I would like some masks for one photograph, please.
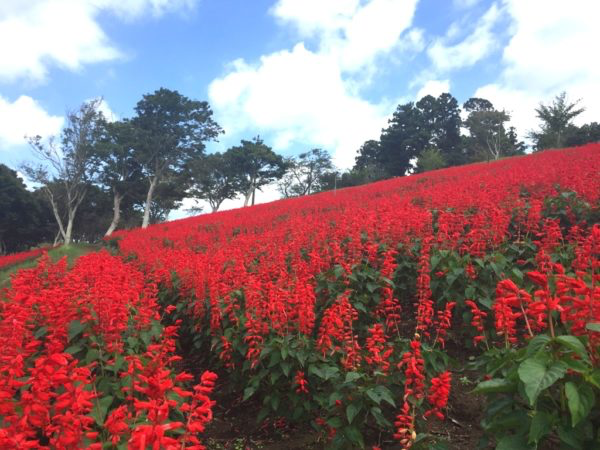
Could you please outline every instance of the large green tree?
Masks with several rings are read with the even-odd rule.
[[[0,164],[0,212],[0,254],[25,250],[29,247],[52,238],[49,227],[52,223],[52,217],[48,215],[43,203],[31,192],[27,188],[23,181],[16,172],[5,165]]]
[[[416,103],[410,102],[398,106],[392,117],[388,122],[387,128],[383,129],[379,141],[368,141],[362,146],[356,159],[355,169],[360,170],[369,166],[382,168],[388,176],[403,176],[412,171],[414,162],[425,150],[433,148],[437,149],[449,165],[455,165],[467,162],[461,144],[460,130],[461,122],[459,105],[455,98],[447,92],[435,98],[429,95],[422,98]]]
[[[42,164],[38,165],[26,164],[22,165],[22,169],[31,180],[40,184],[50,204],[64,244],[69,245],[72,238],[74,221],[78,210],[86,195],[90,184],[97,175],[98,161],[95,157],[103,130],[103,116],[99,109],[101,99],[97,99],[83,103],[78,110],[68,113],[66,125],[62,132],[61,139],[59,144],[51,137],[44,141],[40,135],[28,139],[37,156],[42,160]],[[60,214],[61,209],[65,211],[65,217]]]
[[[418,131],[422,139],[418,154],[427,149],[434,148],[439,150],[447,164],[451,166],[463,164],[467,162],[466,156],[461,145],[460,129],[461,125],[460,110],[457,100],[450,93],[444,93],[436,98],[430,95],[424,97],[416,103],[419,118]]]
[[[222,154],[217,152],[200,159],[193,161],[190,167],[190,173],[192,182],[192,186],[188,193],[194,197],[205,200],[209,203],[213,212],[217,211],[223,202],[228,199],[234,199],[240,193],[240,177],[239,177],[231,157],[231,153]]]
[[[192,160],[203,156],[206,142],[217,138],[223,130],[212,118],[212,111],[207,102],[192,100],[175,91],[162,88],[153,93],[144,95],[135,107],[136,115],[131,121],[139,132],[136,153],[148,186],[146,194],[142,227],[147,227],[150,222],[151,209],[155,192],[162,182],[183,182],[186,178],[180,176]]]
[[[123,201],[127,196],[131,197],[143,189],[143,180],[142,168],[136,151],[139,138],[137,129],[129,119],[104,124],[105,127],[101,145],[97,154],[99,161],[99,181],[112,195],[112,219],[104,236],[110,236],[118,226],[121,219],[121,207]]]
[[[570,102],[567,98],[566,92],[562,92],[555,97],[551,104],[547,105],[540,103],[539,107],[535,109],[536,115],[541,122],[539,131],[532,131],[529,135],[534,144],[534,149],[538,151],[550,148],[563,148],[566,146],[570,136],[576,133],[577,129],[571,122],[586,109],[582,107],[578,107],[579,101]]]
[[[252,141],[242,140],[241,145],[233,147],[227,150],[226,154],[235,169],[240,191],[244,196],[244,206],[248,206],[249,202],[254,206],[256,189],[260,190],[264,186],[280,179],[285,173],[286,169],[286,165],[281,155],[278,155],[257,136]]]

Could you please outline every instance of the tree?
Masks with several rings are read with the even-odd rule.
[[[104,133],[98,154],[99,164],[99,180],[101,184],[107,187],[112,194],[112,206],[113,216],[110,224],[104,235],[109,237],[118,226],[121,218],[121,205],[124,198],[130,194],[143,183],[142,168],[136,154],[136,146],[140,135],[130,120],[125,120],[104,124]]]
[[[507,145],[504,152],[505,156],[513,156],[524,155],[526,151],[527,147],[524,142],[519,140],[516,131],[515,127],[511,126],[508,131],[507,136]]]
[[[464,123],[469,132],[469,137],[467,140],[470,156],[473,161],[489,160],[490,158],[496,160],[502,156],[503,150],[508,145],[508,138],[505,127],[505,123],[511,118],[505,111],[497,111],[489,101],[483,99],[471,99],[465,103],[464,109],[470,113]],[[481,102],[486,102],[484,108],[479,102],[474,109],[472,104],[477,100]]]
[[[375,140],[368,140],[361,146],[355,159],[355,168],[360,169],[378,162],[382,159],[381,150],[381,145],[379,141]]]
[[[518,141],[515,128],[511,126],[507,132],[505,125],[510,119],[509,114],[505,111],[496,110],[491,102],[485,99],[477,98],[470,98],[463,106],[464,110],[469,113],[463,125],[469,130],[469,136],[464,139],[466,144],[468,156],[471,161],[496,160],[504,156],[512,156],[524,153],[525,143]]]
[[[429,95],[422,98],[416,103],[410,102],[398,106],[392,117],[388,122],[388,127],[382,130],[380,141],[368,141],[362,146],[356,159],[355,169],[359,170],[367,166],[384,168],[388,176],[403,176],[413,171],[413,161],[428,148],[437,148],[449,165],[463,164],[467,161],[461,145],[460,127],[461,121],[458,103],[452,95],[445,93],[436,98]]]
[[[78,209],[86,195],[89,184],[96,174],[97,160],[94,156],[97,149],[102,127],[103,117],[99,109],[101,99],[96,99],[82,104],[79,109],[67,114],[67,126],[63,129],[60,147],[51,136],[45,143],[39,135],[28,139],[36,155],[43,161],[44,165],[35,166],[28,164],[23,164],[22,169],[31,180],[40,184],[50,204],[62,238],[65,245],[69,245],[71,241],[74,221]],[[63,206],[67,218],[62,217],[59,210]]]
[[[226,199],[234,199],[238,194],[240,190],[240,181],[232,162],[231,153],[219,154],[221,153],[214,153],[203,158],[193,161],[190,168],[192,183],[192,188],[187,192],[191,195],[207,201],[212,208],[212,212],[216,212]]]
[[[566,139],[565,144],[567,147],[584,145],[588,143],[600,142],[600,123],[596,122],[591,122],[580,127],[576,127],[576,129],[572,131]]]
[[[286,169],[286,165],[282,157],[276,153],[257,136],[252,141],[242,140],[240,146],[236,146],[229,149],[225,153],[236,170],[237,184],[240,193],[244,194],[244,206],[247,206],[250,201],[254,206],[255,198],[255,191],[263,186],[281,178],[284,174]]]
[[[162,88],[153,93],[144,95],[135,107],[136,115],[131,121],[139,132],[137,154],[142,171],[148,182],[148,187],[144,207],[143,228],[147,227],[150,221],[151,208],[155,192],[160,183],[166,180],[183,180],[177,177],[193,159],[201,157],[204,153],[205,142],[216,139],[223,130],[212,118],[212,111],[207,102],[191,100],[175,91]]]
[[[392,117],[388,122],[388,127],[382,130],[378,152],[372,144],[360,149],[375,153],[375,158],[360,158],[366,154],[359,155],[359,159],[364,161],[359,168],[364,166],[368,163],[375,163],[384,168],[388,176],[404,176],[412,170],[411,161],[427,146],[428,140],[427,132],[422,128],[422,117],[420,112],[412,101],[398,106]]]
[[[533,131],[528,135],[534,142],[534,147],[537,152],[548,148],[564,148],[569,138],[577,129],[572,123],[573,119],[583,112],[586,108],[578,108],[577,106],[580,100],[571,103],[567,99],[565,91],[556,96],[551,105],[545,105],[540,103],[539,107],[535,109],[536,115],[541,121],[540,131]]]
[[[279,184],[279,190],[285,198],[296,196],[308,195],[312,193],[323,189],[324,177],[333,170],[333,166],[331,157],[327,151],[317,148],[301,154],[297,158],[291,158],[286,161],[287,169],[286,173],[281,180]]]
[[[0,215],[0,254],[22,251],[45,240],[50,240],[52,236],[48,231],[52,218],[47,216],[44,206],[33,193],[27,190],[24,183],[15,171],[0,163],[0,211],[3,211]]]
[[[419,119],[418,128],[422,137],[421,145],[419,149],[418,154],[429,148],[438,148],[444,159],[449,166],[453,166],[463,164],[467,162],[466,155],[463,153],[461,145],[460,129],[462,122],[460,116],[460,109],[457,101],[450,93],[444,93],[436,98],[429,95],[422,98],[415,106],[419,113],[418,117]]]
[[[446,162],[443,155],[439,149],[431,147],[421,152],[418,158],[416,172],[421,173],[446,167]]]

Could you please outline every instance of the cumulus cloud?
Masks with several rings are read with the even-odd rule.
[[[70,70],[77,70],[87,64],[113,60],[122,56],[121,52],[114,46],[97,21],[98,15],[103,12],[114,14],[125,20],[133,20],[145,14],[159,16],[169,11],[192,7],[196,0],[5,0],[0,3],[0,53],[0,81],[9,82],[24,78],[33,81],[40,82],[46,78],[49,66],[55,66]]]
[[[494,32],[494,28],[501,16],[501,12],[497,5],[494,3],[481,18],[476,25],[474,29],[468,36],[458,43],[450,44],[458,34],[460,36],[462,27],[455,23],[450,28],[445,37],[435,40],[428,50],[428,55],[432,61],[436,69],[440,71],[446,71],[473,66],[473,65],[487,56],[494,50],[498,48],[499,43]]]
[[[446,79],[447,80],[429,80],[421,87],[416,96],[416,100],[420,100],[423,96],[429,95],[437,97],[443,93],[450,92],[450,80]]]
[[[286,50],[263,56],[258,64],[250,65],[240,60],[235,62],[230,73],[224,77],[213,81],[209,90],[210,102],[218,113],[219,121],[229,133],[252,133],[255,129],[269,131],[275,135],[275,143],[279,150],[284,149],[293,142],[299,142],[306,146],[320,146],[336,150],[335,159],[340,166],[347,167],[353,163],[354,152],[368,137],[378,137],[387,109],[374,105],[350,93],[345,83],[339,65],[325,55],[308,51],[301,42],[290,51]]]
[[[22,95],[13,102],[11,102],[0,96],[0,149],[5,149],[11,146],[17,146],[25,144],[25,136],[33,136],[37,135],[46,136],[55,135],[59,133],[63,124],[63,117],[49,115],[42,107],[42,106],[29,96]]]
[[[365,140],[379,137],[379,132],[394,104],[385,102],[376,105],[364,99],[359,92],[370,79],[364,74],[373,70],[375,59],[389,55],[396,51],[416,50],[423,45],[422,31],[410,28],[417,2],[401,0],[372,0],[368,2],[337,0],[322,2],[315,0],[304,1],[280,0],[270,11],[281,24],[293,27],[301,39],[316,41],[316,49],[312,50],[303,40],[291,48],[264,55],[255,64],[239,59],[230,64],[224,76],[213,81],[209,87],[209,97],[219,121],[229,133],[250,133],[259,130],[273,134],[277,150],[281,150],[292,144],[300,144],[306,147],[322,147],[333,152],[335,164],[344,168],[352,166],[356,151]]]
[[[518,0],[505,0],[505,6],[512,20],[512,37],[504,49],[502,58],[503,68],[497,80],[478,89],[474,95],[489,98],[497,107],[504,108],[512,113],[512,121],[522,134],[537,126],[534,109],[540,101],[548,104],[560,91],[566,91],[571,99],[582,98],[586,110],[578,119],[579,123],[600,119],[600,59],[591,57],[590,48],[600,40],[600,28],[597,24],[597,19],[600,15],[600,3],[583,0],[572,0],[566,8],[563,1],[532,0],[525,2]]]

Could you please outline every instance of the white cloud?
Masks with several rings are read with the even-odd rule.
[[[3,0],[0,5],[0,53],[0,80],[9,82],[23,78],[39,82],[45,80],[50,65],[70,70],[79,70],[83,65],[87,64],[113,60],[122,56],[121,52],[112,44],[97,21],[97,16],[102,12],[112,13],[125,20],[132,20],[146,13],[157,16],[172,10],[192,7],[194,0],[11,0]]]
[[[423,96],[429,95],[437,97],[443,93],[447,93],[450,92],[450,81],[446,79],[447,80],[429,80],[421,87],[416,96],[416,101],[420,100]]]
[[[210,101],[216,111],[219,122],[230,133],[254,133],[258,130],[274,133],[277,151],[294,142],[301,143],[304,147],[321,146],[328,150],[334,150],[334,161],[342,167],[352,166],[355,152],[366,139],[378,137],[389,107],[383,108],[372,104],[351,93],[345,83],[339,65],[325,55],[308,51],[301,42],[290,51],[285,50],[262,57],[258,65],[252,66],[238,60],[229,74],[212,82],[209,89]]]
[[[380,131],[394,103],[372,104],[360,96],[361,89],[370,82],[376,67],[373,60],[399,52],[414,51],[423,45],[422,31],[410,28],[417,0],[373,0],[361,3],[357,0],[307,1],[280,0],[270,11],[284,25],[292,25],[303,39],[317,40],[316,50],[310,50],[302,40],[293,47],[262,56],[255,65],[239,59],[230,64],[225,75],[213,81],[209,87],[209,99],[215,110],[217,119],[230,134],[254,133],[258,130],[272,134],[278,151],[295,144],[310,147],[319,146],[333,152],[334,161],[339,167],[347,168],[353,165],[355,153],[365,140],[379,137]]]
[[[512,122],[522,135],[538,125],[534,110],[540,101],[548,104],[560,91],[567,91],[570,100],[581,98],[586,111],[578,117],[577,123],[600,120],[600,60],[591,56],[590,51],[600,39],[600,28],[597,24],[597,19],[600,15],[600,3],[583,0],[572,0],[566,7],[563,1],[532,0],[524,2],[519,0],[505,0],[505,6],[512,19],[512,36],[503,53],[503,69],[495,82],[479,88],[474,95],[489,98],[496,107],[508,109],[513,115]]]
[[[407,33],[407,39],[401,41],[400,36],[410,27],[418,0],[372,0],[363,4],[356,0],[333,0],[325,2],[317,0],[308,0],[300,2],[296,0],[280,0],[272,10],[273,15],[282,22],[293,24],[304,38],[319,38],[319,52],[333,59],[337,59],[341,69],[347,71],[357,71],[366,67],[379,55],[387,53],[404,44],[420,45],[420,36],[414,31]]]
[[[488,55],[498,47],[498,42],[493,29],[498,20],[501,16],[501,12],[495,2],[482,17],[477,24],[472,32],[462,41],[452,45],[448,43],[458,34],[460,34],[461,27],[457,24],[452,25],[444,38],[438,39],[432,44],[428,50],[428,54],[433,63],[435,68],[440,71],[446,71],[473,66],[476,63]]]
[[[7,100],[0,96],[0,149],[15,146],[23,145],[25,142],[25,136],[33,136],[37,135],[46,136],[55,135],[59,133],[63,124],[63,117],[49,115],[35,100],[28,96],[23,95],[13,102]]]

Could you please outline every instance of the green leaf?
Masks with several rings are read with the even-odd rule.
[[[315,365],[310,365],[308,369],[308,373],[311,374],[318,376],[320,378],[324,379],[325,377],[324,373],[321,371],[320,367],[319,367]]]
[[[587,329],[594,332],[600,332],[600,323],[590,322],[586,324],[586,329]]]
[[[379,394],[380,398],[385,401],[389,404],[394,407],[396,407],[395,401],[393,399],[391,391],[386,387],[381,385],[380,385],[375,388],[375,389]]]
[[[336,279],[338,279],[345,273],[345,269],[340,265],[336,265],[333,269],[333,273]]]
[[[342,425],[343,424],[342,420],[338,417],[334,417],[327,419],[327,421],[326,421],[329,426],[335,429],[339,429]]]
[[[75,337],[82,333],[85,328],[85,324],[84,326],[79,320],[73,320],[69,325],[69,329],[68,333],[69,341],[73,340]]]
[[[335,376],[339,373],[339,369],[335,366],[326,366],[323,371],[324,379],[327,380]]]
[[[269,409],[265,407],[263,407],[259,412],[259,413],[256,420],[257,423],[260,423],[267,417],[269,413]]]
[[[581,419],[582,406],[581,404],[579,392],[575,383],[571,382],[567,382],[565,385],[565,392],[570,413],[571,413],[571,423],[574,428]]]
[[[502,278],[502,271],[495,262],[490,262],[490,265],[494,272],[498,278]]]
[[[106,396],[98,399],[94,402],[94,406],[91,412],[91,415],[95,420],[98,426],[103,426],[109,408],[113,400],[113,396]]]
[[[282,362],[280,365],[281,368],[283,372],[286,377],[289,377],[292,365],[288,362]]]
[[[380,405],[382,399],[380,394],[372,388],[366,391],[367,396],[372,400],[378,405]]]
[[[512,270],[513,275],[520,281],[522,281],[524,277],[523,272],[519,269],[515,267]]]
[[[496,450],[529,450],[533,448],[527,443],[525,436],[521,435],[513,435],[511,436],[505,436],[497,442]]]
[[[552,430],[553,420],[552,416],[548,413],[543,411],[536,411],[532,419],[529,432],[529,438],[528,442],[537,444],[541,438],[549,434]]]
[[[558,427],[557,433],[562,442],[563,442],[575,449],[581,449],[582,447],[580,440],[578,438],[577,434],[574,430],[567,428],[563,424]]]
[[[245,388],[244,392],[243,401],[245,401],[251,397],[256,391],[256,387],[252,386],[248,386],[250,387]]]
[[[376,419],[375,420],[379,426],[384,428],[389,427],[392,425],[385,417],[382,412],[381,408],[377,407],[372,407],[370,411],[372,416]]]
[[[37,340],[38,339],[46,335],[48,330],[46,326],[42,326],[44,327],[40,327],[34,334],[34,336]]]
[[[545,363],[533,358],[528,358],[520,364],[518,371],[519,377],[525,386],[525,391],[531,406],[533,406],[541,392],[549,387],[559,379],[563,377],[567,369],[566,365],[562,361],[553,362],[549,367]]]
[[[275,411],[277,411],[279,407],[280,402],[280,398],[279,395],[274,395],[271,399],[270,404],[271,402],[271,408]]]
[[[343,432],[344,436],[351,442],[358,445],[361,449],[364,448],[364,444],[363,437],[357,427],[353,426],[344,427]]]
[[[281,347],[281,356],[282,360],[286,361],[288,354],[288,348],[286,346],[282,346],[284,347]]]
[[[544,349],[547,344],[552,340],[550,336],[543,334],[536,336],[530,340],[527,346],[526,355],[528,357],[534,356]]]
[[[68,354],[74,355],[80,352],[83,348],[81,344],[77,343],[68,347],[68,348],[63,351],[66,353],[70,353]]]
[[[562,335],[564,336],[559,336],[555,338],[557,342],[573,351],[580,357],[585,361],[589,361],[589,356],[585,347],[581,341],[577,337],[568,335]]]
[[[571,419],[572,427],[576,427],[578,423],[587,417],[593,406],[595,401],[594,391],[587,385],[583,385],[579,388],[574,382],[567,382],[565,385],[565,392],[570,413],[571,413]]]
[[[353,420],[356,416],[360,410],[360,408],[354,404],[349,404],[346,408],[346,418],[347,416],[348,423],[352,423]]]
[[[367,282],[366,285],[367,290],[371,293],[375,292],[380,286],[376,283],[371,282]]]
[[[515,383],[506,379],[496,378],[480,382],[477,386],[473,391],[473,393],[481,393],[485,394],[489,393],[508,392],[512,392],[515,388]]]
[[[363,377],[362,376],[360,373],[354,372],[348,372],[346,375],[345,379],[345,383],[347,383],[355,381]]]

